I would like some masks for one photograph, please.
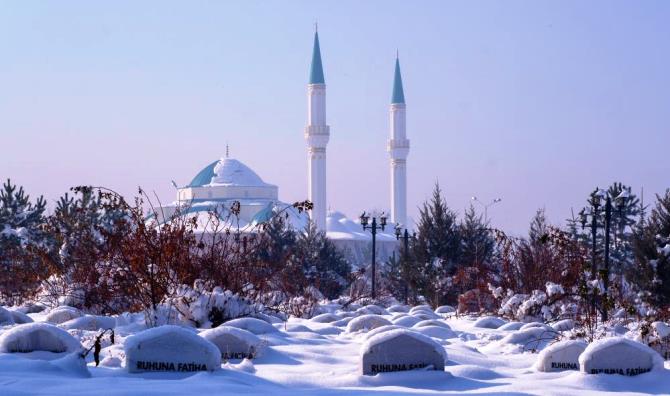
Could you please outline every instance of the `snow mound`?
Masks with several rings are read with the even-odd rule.
[[[0,326],[11,325],[15,323],[14,320],[12,313],[8,310],[2,307],[0,307]]]
[[[339,327],[343,327],[347,326],[349,322],[354,318],[352,317],[346,317],[344,318],[331,323],[332,326]]]
[[[116,321],[114,318],[103,316],[90,315],[87,315],[72,319],[59,325],[62,328],[68,330],[86,330],[93,331],[103,329],[113,329],[116,325]]]
[[[66,306],[61,306],[56,308],[49,312],[45,318],[46,322],[54,324],[60,324],[79,317],[84,316],[77,308]]]
[[[324,313],[319,315],[318,315],[310,319],[312,322],[323,323],[331,323],[340,319],[337,315],[330,313]]]
[[[361,372],[365,375],[374,375],[380,373],[394,371],[404,371],[421,369],[444,370],[444,364],[447,358],[447,353],[441,345],[429,337],[406,329],[395,329],[375,335],[364,342],[361,348]]]
[[[440,326],[429,325],[429,326],[418,327],[412,328],[417,332],[423,334],[427,336],[444,340],[457,337],[457,336],[451,329]]]
[[[259,319],[253,318],[239,318],[228,321],[224,323],[225,326],[234,327],[246,330],[256,335],[272,333],[279,332],[276,328],[267,322]]]
[[[669,325],[663,322],[657,321],[651,324],[652,328],[654,329],[656,333],[659,338],[663,339],[669,336],[670,336],[670,327]]]
[[[453,307],[448,305],[444,305],[437,308],[436,308],[434,312],[438,314],[444,314],[455,313],[456,311],[457,310]]]
[[[551,325],[552,328],[557,331],[567,331],[572,330],[575,326],[575,322],[571,319],[565,319],[556,322]]]
[[[367,331],[383,326],[387,325],[391,325],[392,323],[386,319],[380,316],[376,315],[362,315],[351,320],[347,325],[347,332],[352,333],[360,331]]]
[[[378,327],[372,330],[365,334],[365,339],[368,339],[376,335],[387,331],[399,329],[405,329],[404,327],[391,324],[393,325],[387,325]]]
[[[417,313],[422,311],[424,312],[433,313],[433,308],[429,305],[427,305],[423,304],[425,305],[420,305],[412,307],[409,311],[410,315],[411,314]]]
[[[54,366],[68,373],[73,374],[78,377],[87,378],[91,377],[91,374],[88,369],[84,356],[79,352],[75,352],[67,355],[59,359],[54,360],[49,363]]]
[[[534,366],[537,371],[548,372],[570,370],[579,370],[579,357],[584,351],[588,345],[585,341],[579,340],[567,340],[557,342],[547,347],[541,351]]]
[[[201,371],[212,371],[220,369],[221,363],[221,353],[217,346],[190,330],[175,325],[166,325],[149,329],[128,337],[125,342],[124,349],[126,356],[126,369],[132,373],[151,371],[188,372]]]
[[[502,338],[499,343],[503,345],[508,344],[519,345],[524,347],[524,349],[541,349],[542,346],[556,337],[555,331],[548,331],[543,328],[534,327],[523,330],[519,330]]]
[[[12,310],[11,313],[14,323],[19,324],[33,323],[34,321],[31,317],[24,313],[20,311],[16,310]]]
[[[399,318],[392,321],[392,323],[397,325],[407,327],[411,327],[417,324],[418,323],[422,322],[422,319],[412,316],[405,316]]]
[[[387,315],[390,313],[385,309],[377,305],[367,305],[358,309],[356,312],[360,314],[370,314],[383,315]]]
[[[45,323],[30,323],[18,325],[3,333],[0,337],[0,353],[24,353],[36,351],[46,351],[55,353],[72,352],[76,352],[82,349],[81,343],[66,331],[51,324]]]
[[[397,304],[390,306],[387,310],[388,312],[393,313],[408,313],[410,309],[408,306],[401,304]]]
[[[438,319],[442,319],[442,317],[432,312],[418,311],[420,312],[413,313],[412,316],[416,317],[422,320]]]
[[[214,344],[219,350],[224,360],[235,359],[251,359],[256,356],[261,340],[258,336],[246,330],[239,328],[222,325],[213,329],[207,330],[200,334],[203,338]]]
[[[592,374],[618,374],[632,376],[655,370],[661,370],[664,366],[664,360],[658,353],[649,347],[641,343],[622,337],[611,337],[595,341],[588,346],[584,352],[580,355],[579,360],[582,372]]]
[[[446,323],[442,321],[438,320],[424,320],[419,322],[412,326],[412,327],[417,328],[429,326],[433,326],[442,327],[451,330],[451,327]]]
[[[546,330],[553,330],[553,328],[543,323],[539,322],[529,322],[531,323],[527,323],[522,326],[521,326],[519,330],[524,330],[532,328],[542,328]]]
[[[507,323],[506,321],[500,318],[493,316],[487,316],[481,318],[477,320],[473,323],[473,327],[480,328],[493,329],[497,329]]]
[[[507,331],[515,331],[520,329],[524,324],[525,323],[519,322],[509,322],[499,327],[498,330]]]

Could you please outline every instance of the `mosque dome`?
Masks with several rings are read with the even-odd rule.
[[[223,158],[209,164],[198,173],[187,186],[180,188],[178,194],[178,201],[226,201],[230,200],[253,201],[264,207],[269,202],[278,200],[278,186],[266,183],[250,168],[238,160],[230,158]]]
[[[220,186],[260,187],[267,187],[271,185],[266,183],[250,168],[238,160],[229,158],[223,158],[209,164],[198,173],[187,187]]]

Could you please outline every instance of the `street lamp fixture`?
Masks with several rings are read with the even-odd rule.
[[[409,283],[409,241],[410,237],[409,232],[406,228],[403,234],[402,228],[400,224],[396,224],[395,229],[395,235],[397,240],[404,239],[404,251],[402,257],[403,263],[402,270],[404,281],[404,303],[408,305]]]
[[[491,201],[492,202],[486,203],[485,203],[480,200],[475,196],[472,196],[471,200],[476,202],[481,205],[484,209],[485,215],[485,222],[488,222],[488,208],[502,201],[502,198],[496,198]]]
[[[360,222],[362,226],[364,231],[369,229],[371,233],[372,237],[372,285],[371,296],[373,300],[376,298],[376,235],[379,227],[383,232],[387,223],[387,218],[383,212],[379,218],[379,222],[378,224],[377,219],[373,214],[371,225],[370,222],[370,216],[364,211],[360,217]]]

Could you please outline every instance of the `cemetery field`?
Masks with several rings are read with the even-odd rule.
[[[207,395],[230,394],[295,395],[433,394],[522,395],[670,394],[670,372],[660,356],[619,328],[598,342],[566,341],[573,330],[570,322],[549,325],[512,323],[493,317],[457,317],[425,310],[375,314],[376,310],[364,308],[354,312],[334,312],[307,319],[290,318],[286,323],[264,315],[263,320],[247,318],[230,322],[228,327],[206,331],[168,325],[146,331],[143,315],[125,315],[114,318],[83,316],[74,318],[38,313],[28,315],[35,323],[0,326],[0,396],[44,395]],[[114,344],[107,333],[101,338],[100,365],[95,367],[94,350],[83,361],[79,356],[80,347],[92,347],[101,330],[89,330],[103,325],[114,329]],[[582,373],[585,366],[599,374]],[[63,352],[49,352],[50,348],[63,348]]]

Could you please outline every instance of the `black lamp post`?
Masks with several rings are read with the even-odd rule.
[[[376,299],[376,239],[377,229],[381,228],[382,232],[385,228],[387,219],[383,212],[379,219],[379,223],[377,223],[377,218],[373,216],[372,218],[372,222],[369,226],[370,217],[364,211],[360,217],[360,221],[364,231],[370,229],[372,237],[372,285],[371,295],[372,299]]]
[[[395,235],[397,240],[403,238],[404,242],[404,251],[402,256],[403,264],[402,269],[404,281],[404,303],[408,305],[409,281],[409,239],[410,237],[409,232],[406,228],[403,233],[401,226],[398,223],[395,228]]]

